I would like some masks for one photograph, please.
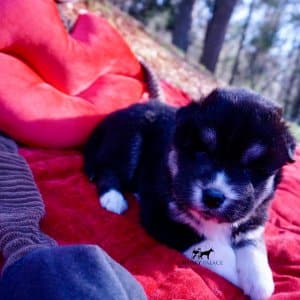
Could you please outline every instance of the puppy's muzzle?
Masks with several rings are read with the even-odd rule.
[[[203,190],[203,203],[206,207],[210,209],[214,209],[218,208],[222,205],[225,200],[225,196],[222,192],[217,189],[216,189],[210,188],[212,189],[207,189]]]

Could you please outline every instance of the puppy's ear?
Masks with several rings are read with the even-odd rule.
[[[288,162],[291,163],[295,162],[295,158],[296,142],[294,138],[291,134],[287,126],[286,126],[284,135],[285,145],[287,153],[288,158]]]
[[[279,125],[280,123],[283,127],[283,137],[285,149],[287,157],[287,161],[285,162],[291,163],[295,162],[295,158],[296,142],[289,130],[289,128],[286,124],[283,118],[283,111],[282,107],[278,105],[278,104],[272,101],[266,101],[263,97],[262,99],[271,111],[275,114]]]
[[[289,126],[285,125],[285,134],[284,132],[285,145],[288,156],[288,162],[291,163],[295,162],[295,158],[296,142],[294,138],[290,132],[288,127]],[[278,116],[280,118],[282,122],[284,122],[283,117],[283,110],[281,106],[279,106],[275,105],[275,109]]]
[[[275,105],[274,107],[275,111],[280,118],[284,117],[283,116],[283,110],[281,106]]]

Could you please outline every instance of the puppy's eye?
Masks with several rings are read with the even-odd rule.
[[[197,150],[194,154],[195,158],[199,160],[200,160],[204,159],[208,157],[208,155],[207,151],[203,150],[201,151],[200,149],[198,152]]]
[[[267,166],[261,161],[258,163],[250,165],[245,169],[248,175],[252,181],[259,181],[264,179],[268,177],[272,174],[272,171],[266,167]]]
[[[195,154],[201,155],[204,154],[208,154],[212,152],[212,150],[210,146],[206,143],[201,140],[198,140],[196,144],[195,143],[195,148],[193,149]]]
[[[192,154],[205,153],[209,152],[209,147],[206,143],[196,136],[192,137],[194,138],[187,138],[181,141],[181,148],[185,151]]]
[[[252,166],[259,165],[259,163],[262,159],[264,155],[266,152],[266,147],[259,143],[254,143],[247,148],[242,155],[241,161],[242,165],[247,166]]]

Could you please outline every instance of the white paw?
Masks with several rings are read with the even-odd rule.
[[[274,291],[274,283],[271,270],[269,266],[248,265],[246,261],[244,267],[238,269],[239,277],[239,285],[243,290],[245,294],[249,296],[251,300],[263,300],[267,299],[271,296]]]
[[[109,191],[102,195],[99,199],[101,206],[109,211],[117,214],[121,214],[127,210],[128,209],[128,205],[127,202],[122,195],[118,191],[114,190],[109,190]]]

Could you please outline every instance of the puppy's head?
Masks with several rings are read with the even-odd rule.
[[[216,89],[200,103],[192,103],[177,112],[176,127],[173,146],[169,154],[168,164],[172,175],[174,202],[170,203],[170,212],[173,217],[178,219],[193,216],[224,222],[233,223],[246,217],[261,204],[272,197],[275,187],[275,179],[282,166],[293,161],[295,143],[283,120],[280,108],[271,102],[258,95],[248,91],[239,89]]]

